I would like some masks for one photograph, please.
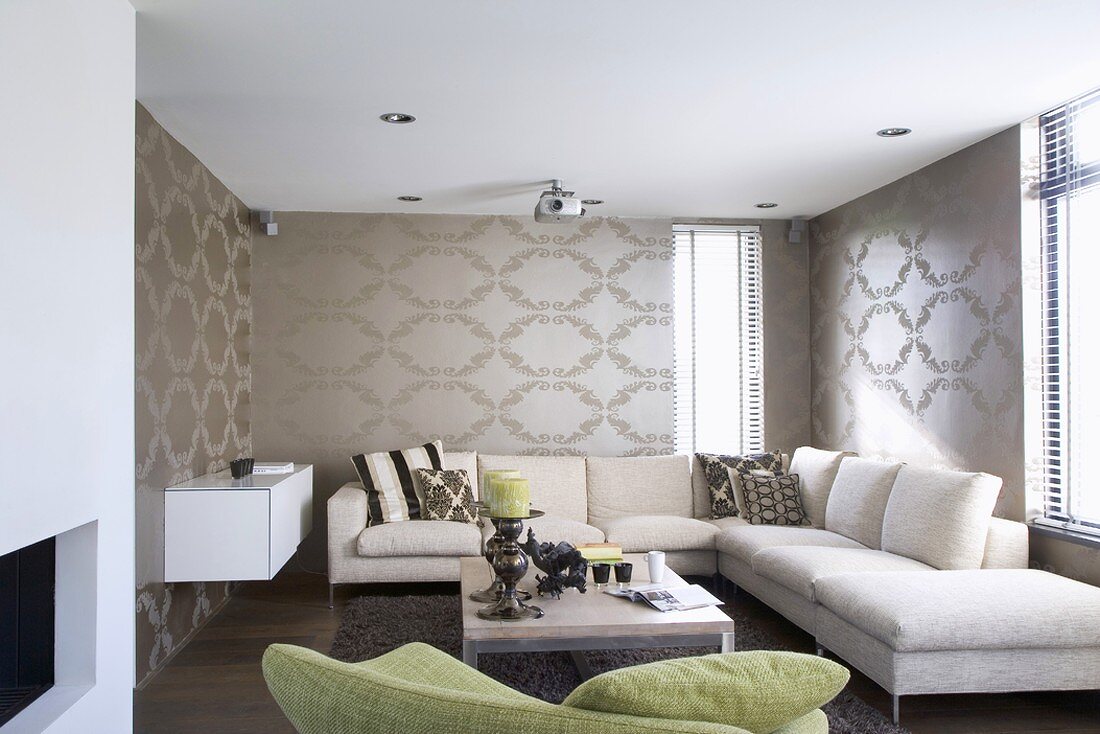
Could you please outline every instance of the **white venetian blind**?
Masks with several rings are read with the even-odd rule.
[[[674,392],[675,449],[678,454],[699,452],[733,454],[764,451],[763,366],[761,237],[757,226],[723,226],[675,225],[674,314],[675,385]]]
[[[1092,281],[1100,265],[1100,89],[1040,116],[1041,129],[1042,297],[1041,323],[1043,517],[1036,520],[1080,532],[1100,535],[1100,484],[1091,479],[1090,454],[1100,443],[1100,343],[1094,321],[1100,312],[1100,291]]]

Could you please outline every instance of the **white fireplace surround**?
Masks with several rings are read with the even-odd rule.
[[[0,399],[0,465],[5,468],[0,490],[0,555],[56,535],[56,599],[55,686],[0,728],[0,734],[131,731],[134,666],[134,230],[135,10],[126,0],[5,0],[0,3],[0,95],[6,110],[0,117],[0,140],[18,142],[6,147],[0,177],[5,287],[0,293],[0,382],[5,388]]]
[[[54,653],[55,679],[54,686],[0,730],[5,734],[44,731],[94,687],[96,679],[97,556],[98,522],[94,521],[56,535],[55,566],[55,648]]]

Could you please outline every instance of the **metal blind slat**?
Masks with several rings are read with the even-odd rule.
[[[1043,513],[1047,522],[1087,533],[1100,534],[1100,517],[1094,516],[1099,505],[1093,497],[1092,511],[1086,510],[1085,493],[1100,491],[1091,486],[1082,472],[1089,447],[1081,432],[1080,420],[1075,425],[1074,376],[1081,326],[1089,316],[1073,312],[1072,304],[1081,296],[1073,289],[1081,277],[1080,289],[1090,289],[1091,272],[1070,278],[1070,223],[1077,198],[1100,185],[1100,157],[1079,145],[1085,134],[1100,135],[1100,131],[1081,127],[1085,115],[1095,115],[1100,104],[1100,90],[1096,90],[1040,116],[1040,193],[1042,212],[1040,251],[1042,300],[1040,314],[1042,364],[1040,370],[1042,443],[1038,469],[1041,473]],[[1092,376],[1081,373],[1077,380],[1088,380]],[[1092,247],[1095,243],[1088,241],[1077,246]]]
[[[754,226],[728,226],[675,225],[674,230],[674,439],[676,452],[714,451],[736,453],[763,451],[764,441],[762,365],[762,254],[759,228]],[[712,364],[716,354],[721,354],[730,364]]]

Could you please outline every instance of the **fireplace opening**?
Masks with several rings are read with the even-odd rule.
[[[0,726],[9,721],[54,684],[55,578],[55,538],[50,538],[0,557]]]

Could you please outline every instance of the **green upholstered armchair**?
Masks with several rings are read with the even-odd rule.
[[[556,705],[519,693],[469,667],[449,655],[423,643],[411,643],[372,660],[351,664],[336,661],[312,650],[284,644],[271,645],[263,656],[263,672],[269,689],[290,721],[301,734],[486,734],[522,732],[526,734],[627,734],[664,732],[726,734],[828,734],[827,718],[820,709],[805,707],[806,696],[800,696],[804,706],[780,726],[754,730],[723,723],[625,715],[564,704]],[[797,656],[826,665],[834,665],[843,673],[830,672],[834,689],[820,701],[828,701],[846,683],[848,672],[840,666],[811,656]],[[663,686],[659,679],[649,682],[648,698],[680,699],[675,686]],[[593,693],[602,675],[587,682],[589,698]],[[795,655],[791,653],[729,653],[733,655]],[[648,665],[625,669],[637,672]],[[637,674],[629,685],[638,685]],[[681,668],[690,660],[678,661]],[[618,670],[603,675],[614,676]]]

